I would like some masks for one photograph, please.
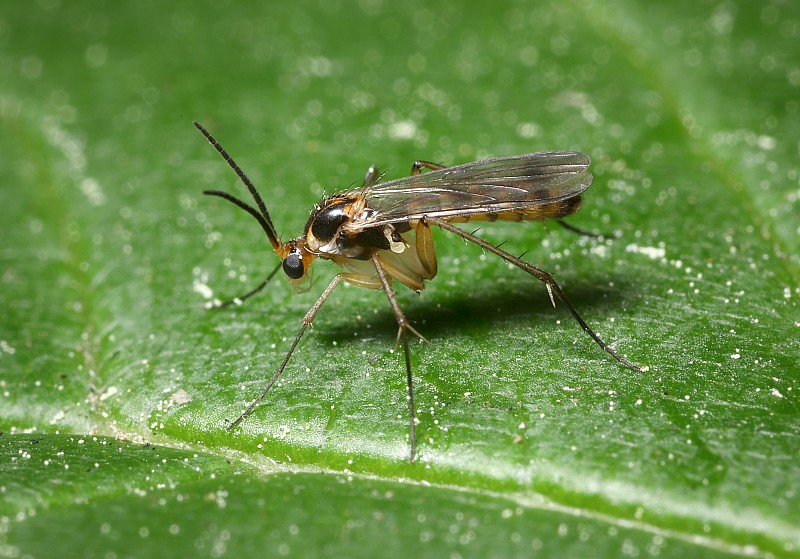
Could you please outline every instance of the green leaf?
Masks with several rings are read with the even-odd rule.
[[[161,556],[191,555],[467,556],[797,556],[800,548],[798,381],[800,377],[800,192],[797,160],[800,14],[791,4],[520,3],[501,3],[236,5],[10,4],[0,18],[0,181],[0,556]],[[418,438],[418,463],[406,464],[408,419],[402,351],[394,351],[396,323],[383,293],[345,285],[328,299],[278,383],[237,431],[223,429],[260,392],[287,352],[305,314],[337,271],[332,263],[317,262],[311,291],[295,295],[281,277],[243,306],[206,311],[205,296],[238,296],[258,284],[278,263],[254,220],[224,201],[201,196],[209,187],[245,196],[237,178],[190,123],[195,118],[207,126],[260,189],[283,240],[298,234],[319,196],[359,183],[372,163],[399,178],[416,158],[453,165],[486,157],[573,148],[591,155],[595,181],[572,225],[617,236],[597,240],[536,223],[486,223],[477,234],[551,272],[584,318],[615,350],[650,369],[638,374],[620,366],[597,346],[536,280],[440,230],[435,232],[440,275],[419,295],[398,287],[398,304],[430,343],[412,342]]]

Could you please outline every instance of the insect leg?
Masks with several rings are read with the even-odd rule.
[[[608,238],[608,239],[620,237],[620,234],[616,232],[606,233],[596,233],[590,232],[586,230],[573,225],[563,220],[560,219],[556,221],[560,226],[579,235],[599,239]]]
[[[406,367],[410,425],[410,438],[409,463],[413,462],[415,453],[416,442],[415,437],[415,427],[416,421],[414,405],[412,373],[410,357],[410,353],[406,330],[410,330],[421,337],[410,325],[404,314],[397,303],[390,281],[385,272],[378,258],[377,254],[373,254],[372,259],[381,283],[395,315],[399,327],[398,336],[398,340],[402,343]]]
[[[608,235],[598,234],[594,233],[583,229],[573,225],[559,218],[556,222],[565,229],[573,232],[579,235],[594,238],[606,237]]]
[[[331,282],[319,298],[304,316],[302,326],[295,338],[289,350],[275,373],[262,391],[240,416],[227,427],[228,432],[232,430],[242,422],[255,408],[266,395],[283,372],[289,361],[292,355],[307,329],[312,323],[317,313],[325,301],[339,283],[343,278],[341,274],[334,277]]]
[[[422,160],[417,160],[412,164],[411,171],[411,176],[415,176],[421,174],[422,169],[435,170],[441,170],[446,168],[446,166]]]
[[[626,359],[620,355],[600,338],[588,325],[569,301],[551,274],[524,261],[506,252],[490,243],[439,218],[425,216],[420,220],[424,223],[438,226],[476,244],[482,248],[495,254],[533,276],[540,281],[544,283],[553,302],[553,292],[565,304],[571,314],[587,334],[605,351],[625,366],[639,372],[646,371],[648,367],[638,365]]]
[[[363,183],[363,187],[368,187],[374,185],[380,178],[383,174],[376,167],[372,166],[367,170]]]
[[[209,303],[209,308],[221,308],[233,305],[237,305],[248,299],[262,290],[272,279],[281,267],[283,263],[279,263],[273,271],[256,287],[242,296],[237,297],[223,301],[214,303]]]

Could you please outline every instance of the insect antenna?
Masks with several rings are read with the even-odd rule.
[[[259,211],[245,202],[226,192],[215,190],[206,190],[202,192],[205,195],[220,197],[233,204],[250,214],[258,221],[271,243],[272,243],[272,230],[269,223]]]
[[[282,244],[277,235],[263,200],[252,183],[232,158],[209,132],[195,120],[194,125],[206,138],[209,142],[222,156],[236,173],[248,189],[257,204],[257,209],[244,201],[226,192],[217,190],[204,190],[203,194],[221,198],[233,204],[253,216],[264,231],[273,249],[276,253],[282,248]],[[212,308],[221,308],[240,303],[260,292],[271,280],[281,267],[280,262],[258,286],[241,296],[213,304]]]
[[[257,213],[253,207],[234,197],[226,193],[219,191],[205,191],[204,194],[218,196],[225,199],[251,214],[258,220],[265,232],[274,250],[278,252],[282,246],[262,198],[250,180],[244,173],[235,161],[211,134],[198,122],[194,120],[193,124],[226,161],[247,188],[255,202],[258,208]]]

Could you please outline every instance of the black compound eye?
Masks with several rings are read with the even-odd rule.
[[[302,278],[305,272],[301,257],[298,253],[290,253],[283,261],[282,265],[284,273],[290,278],[296,280]]]
[[[346,221],[348,217],[343,207],[344,203],[328,206],[316,215],[311,225],[311,232],[320,242],[328,242],[335,237],[340,226]]]

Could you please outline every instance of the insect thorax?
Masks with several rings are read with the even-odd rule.
[[[372,226],[367,225],[374,210],[367,208],[365,198],[357,193],[338,194],[324,199],[315,206],[305,226],[305,245],[312,252],[324,257],[340,256],[358,260],[368,260],[376,251],[387,250],[397,253],[403,252],[406,246],[400,235],[411,228],[407,223]]]

